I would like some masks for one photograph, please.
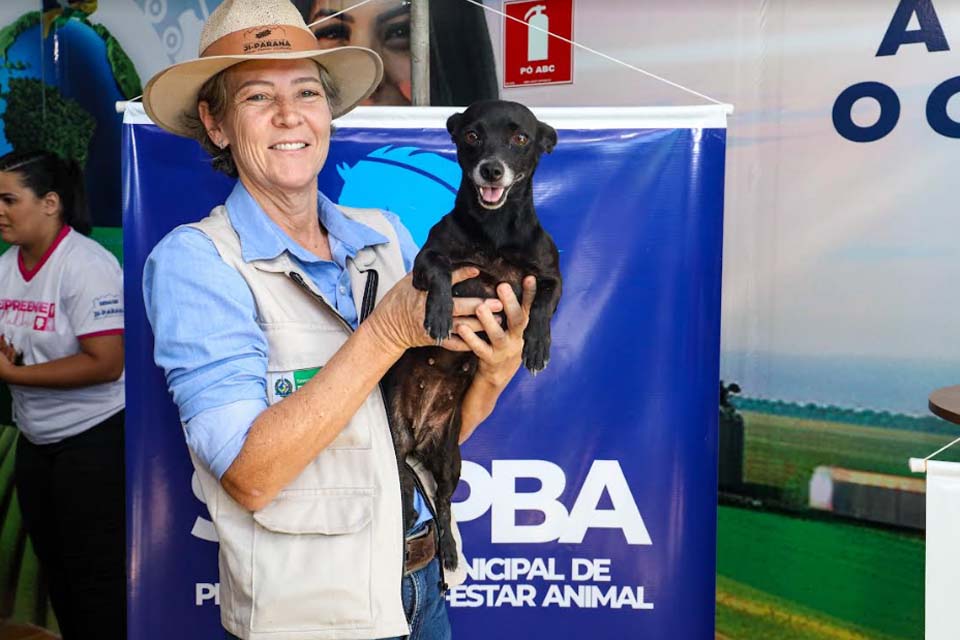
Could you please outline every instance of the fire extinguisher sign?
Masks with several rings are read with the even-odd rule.
[[[504,87],[512,87],[538,84],[568,84],[573,82],[573,50],[570,44],[547,33],[555,34],[569,40],[573,40],[573,0],[506,0],[503,4],[503,12],[514,19],[504,18],[504,74]]]

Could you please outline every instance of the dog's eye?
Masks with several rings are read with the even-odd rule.
[[[515,133],[511,139],[511,143],[517,146],[525,146],[529,141],[529,137],[522,133]]]
[[[480,142],[480,138],[479,134],[474,131],[468,131],[464,136],[464,140],[471,145],[475,145]]]

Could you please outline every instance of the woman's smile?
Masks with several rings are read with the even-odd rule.
[[[299,151],[309,146],[308,143],[301,141],[292,141],[288,142],[279,142],[272,145],[268,148],[274,150],[286,152]]]

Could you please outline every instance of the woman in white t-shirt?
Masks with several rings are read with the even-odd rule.
[[[14,420],[20,432],[16,453],[15,480],[24,523],[48,583],[51,599],[64,640],[125,637],[123,416],[124,412],[122,275],[117,259],[86,235],[91,231],[86,212],[82,173],[76,165],[48,152],[11,153],[0,158],[0,237],[12,246],[0,258],[0,380],[10,385]]]

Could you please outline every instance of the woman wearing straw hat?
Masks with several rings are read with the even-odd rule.
[[[286,0],[226,0],[209,18],[201,34],[200,58],[164,69],[149,82],[143,99],[148,115],[167,131],[197,139],[214,157],[215,167],[239,179],[227,200],[200,222],[175,229],[154,248],[144,268],[144,298],[156,339],[155,354],[180,413],[193,462],[220,539],[220,619],[230,633],[243,638],[449,638],[450,632],[440,585],[460,582],[463,576],[441,575],[429,505],[432,478],[422,473],[417,505],[421,518],[412,531],[403,532],[398,471],[378,381],[405,349],[431,343],[422,325],[425,294],[414,289],[407,273],[417,248],[396,218],[377,210],[340,209],[317,191],[316,180],[328,152],[331,119],[347,112],[376,89],[383,69],[375,52],[354,46],[321,51],[296,8]],[[480,370],[462,406],[464,440],[492,410],[497,398],[518,368],[532,289],[525,291],[522,305],[506,287],[499,300],[456,299],[456,333],[442,344],[451,350],[474,350],[481,359]],[[474,268],[454,271],[454,282],[476,276]],[[502,331],[493,314],[503,309],[509,328]],[[476,335],[482,330],[492,337],[493,350]]]

